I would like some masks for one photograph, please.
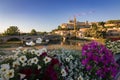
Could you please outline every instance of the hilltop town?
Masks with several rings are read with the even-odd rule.
[[[104,21],[98,22],[87,22],[89,21],[84,22],[80,22],[76,20],[76,18],[73,19],[75,20],[68,20],[70,21],[66,23],[62,23],[60,26],[59,25],[57,29],[53,30],[53,33],[63,36],[73,36],[73,35],[78,37],[80,38],[87,37],[102,38],[109,38],[116,39],[120,39],[120,20],[110,20],[103,22]]]

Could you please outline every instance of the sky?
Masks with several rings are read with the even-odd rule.
[[[77,20],[81,22],[85,22],[86,21],[91,22],[104,21],[116,19],[120,19],[120,0],[0,0],[0,33],[4,32],[9,26],[17,26],[20,30],[22,32],[29,32],[33,29],[35,29],[37,31],[45,31],[49,32],[58,27],[58,25],[63,24],[61,23],[66,23],[70,20],[74,18],[75,15],[77,19]]]

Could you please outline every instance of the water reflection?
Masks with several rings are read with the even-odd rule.
[[[77,41],[73,40],[75,41],[64,41],[66,42],[61,41],[60,45],[64,45],[77,46],[81,46],[85,44],[87,42],[85,41]]]

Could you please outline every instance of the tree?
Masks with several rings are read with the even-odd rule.
[[[111,24],[115,24],[120,23],[120,20],[108,20],[107,23]]]
[[[8,28],[7,29],[3,34],[6,35],[19,35],[20,33],[20,31],[17,26],[11,26]]]
[[[35,29],[32,29],[30,33],[32,35],[37,35],[37,33]]]
[[[91,25],[92,29],[97,30],[98,28],[97,24],[96,23],[92,23],[92,27]]]
[[[103,22],[98,22],[99,27],[100,26],[105,27],[104,24],[105,26],[105,22],[101,21]]]
[[[61,30],[62,29],[61,26],[58,26],[58,30]]]
[[[84,36],[89,37],[100,38],[104,38],[106,35],[106,28],[104,27],[98,27],[94,22],[89,30],[88,28],[84,33]]]
[[[105,22],[101,21],[103,22],[99,22],[98,25],[101,26],[103,26],[99,29],[100,35],[101,38],[105,38],[107,29],[105,26]]]
[[[91,37],[91,29],[86,29],[84,33],[82,34],[86,37]]]

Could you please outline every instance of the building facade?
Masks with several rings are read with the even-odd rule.
[[[90,26],[88,22],[89,21],[84,22],[80,22],[78,21],[75,23],[75,21],[74,20],[70,20],[68,23],[64,23],[60,25],[62,29],[74,29],[74,24],[77,24],[76,25],[77,30],[78,29],[87,27],[91,27]]]

